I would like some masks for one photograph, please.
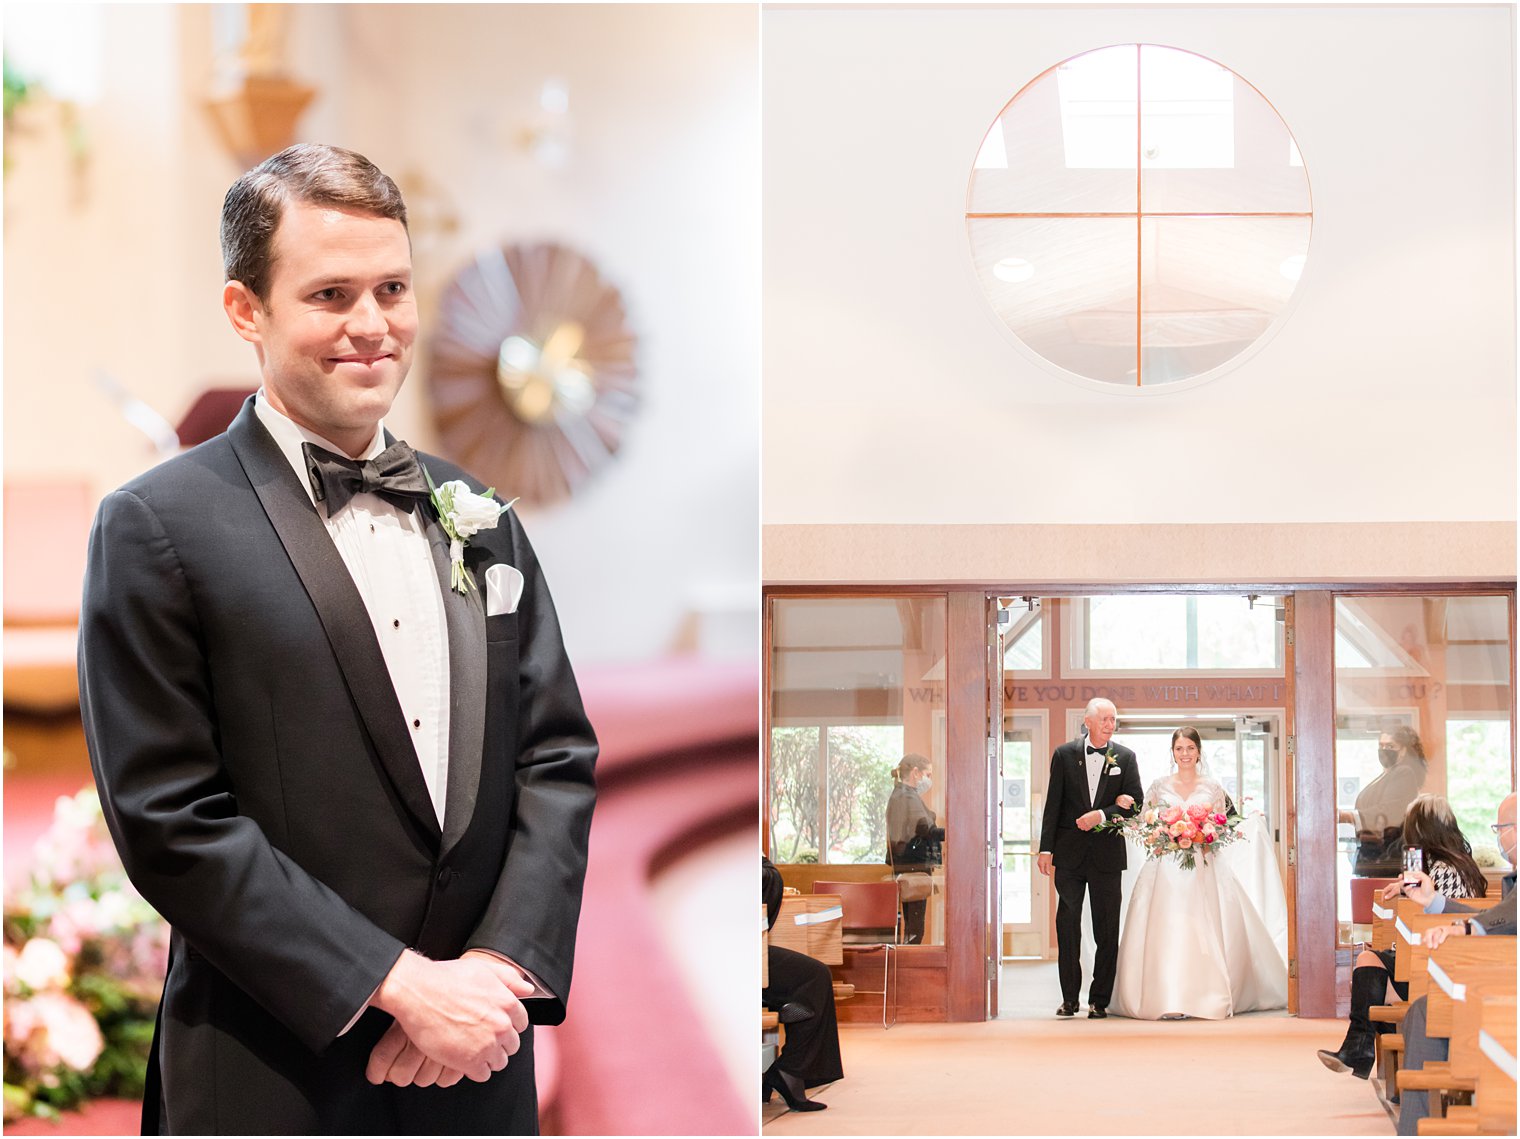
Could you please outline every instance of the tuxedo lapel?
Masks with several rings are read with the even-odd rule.
[[[1077,742],[1076,752],[1077,760],[1075,767],[1075,776],[1078,800],[1084,807],[1078,814],[1083,814],[1092,809],[1093,801],[1089,793],[1086,769],[1086,738],[1084,737]]]
[[[372,744],[402,803],[426,836],[436,844],[440,838],[440,826],[367,610],[323,522],[284,455],[257,419],[250,398],[228,430],[228,438],[317,613]]]
[[[1105,756],[1101,767],[1099,776],[1092,799],[1094,805],[1103,800],[1103,792],[1106,781],[1109,777],[1108,772],[1110,765],[1115,761]]]
[[[450,586],[451,570],[448,541],[441,525],[429,508],[427,528],[446,613],[450,668],[449,756],[445,812],[441,854],[446,855],[468,827],[473,816],[479,785],[484,740],[487,688],[487,665],[485,615],[480,587],[461,594]],[[477,585],[483,588],[483,579],[477,575]]]

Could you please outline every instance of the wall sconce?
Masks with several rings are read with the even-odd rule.
[[[245,170],[291,144],[295,137],[298,118],[316,95],[316,89],[295,81],[285,73],[283,44],[287,15],[283,5],[273,4],[228,5],[220,10],[218,39],[229,38],[233,43],[219,45],[218,70],[223,74],[218,85],[226,90],[207,99],[206,105],[226,146]]]

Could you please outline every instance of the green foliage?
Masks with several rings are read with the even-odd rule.
[[[28,82],[14,67],[8,57],[3,57],[4,102],[3,109],[5,121],[9,123],[14,110],[26,102],[34,93],[35,85]]]
[[[771,729],[771,856],[774,861],[783,864],[817,860],[820,847],[819,822],[819,784],[818,759],[819,729],[815,727],[789,727]]]
[[[1509,727],[1507,720],[1450,720],[1447,725],[1447,780],[1446,795],[1463,833],[1474,848],[1495,845],[1495,837],[1490,829],[1495,820],[1498,803],[1510,792]]]
[[[892,789],[892,770],[902,755],[902,730],[896,727],[863,726],[829,728],[828,788],[829,806],[829,848],[831,862],[877,863],[886,861],[886,805]]]
[[[892,789],[892,771],[902,754],[902,729],[895,725],[782,727],[771,729],[771,857],[779,863],[884,863],[886,848],[886,804]],[[827,802],[827,841],[821,833],[821,807]],[[827,761],[820,765],[820,753],[826,742]]]

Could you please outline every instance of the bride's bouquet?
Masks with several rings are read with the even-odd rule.
[[[1133,817],[1113,819],[1094,828],[1098,831],[1118,831],[1138,842],[1148,858],[1157,859],[1173,854],[1184,869],[1195,870],[1197,855],[1204,855],[1244,838],[1240,831],[1243,820],[1239,814],[1213,810],[1198,804],[1187,806],[1150,804]]]

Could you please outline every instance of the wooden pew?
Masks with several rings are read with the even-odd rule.
[[[1409,899],[1399,899],[1395,905],[1395,961],[1394,978],[1408,985],[1407,1001],[1399,1004],[1374,1007],[1369,1014],[1373,1021],[1397,1024],[1401,1022],[1408,1002],[1425,995],[1428,987],[1428,973],[1426,967],[1429,952],[1419,935],[1426,929],[1451,923],[1455,918],[1447,914],[1425,914],[1422,908]],[[1396,1032],[1380,1035],[1378,1039],[1380,1077],[1386,1090],[1396,1087],[1397,1060],[1404,1047],[1402,1034]],[[1495,898],[1463,899],[1463,904],[1478,909],[1486,908],[1499,900]]]
[[[1450,1038],[1449,1060],[1428,1064],[1419,1071],[1400,1069],[1395,1080],[1400,1091],[1420,1090],[1432,1093],[1432,1117],[1440,1117],[1446,1100],[1455,1093],[1470,1093],[1476,1089],[1478,1017],[1470,1014],[1484,993],[1513,993],[1516,961],[1515,939],[1507,937],[1452,937],[1427,959],[1427,1036]],[[1464,1125],[1476,1126],[1476,1119],[1463,1120]],[[1456,1123],[1460,1113],[1452,1112],[1450,1117]]]
[[[1373,921],[1370,947],[1375,953],[1392,947],[1395,935],[1394,920],[1396,902],[1408,899],[1395,899],[1391,901],[1385,901],[1377,897],[1372,904]]]
[[[1516,1024],[1517,1006],[1515,996],[1512,992],[1506,995],[1484,996],[1481,1001],[1480,1048],[1481,1057],[1477,1080],[1476,1102],[1480,1134],[1512,1135],[1516,1133],[1516,1061],[1517,1053]]]

